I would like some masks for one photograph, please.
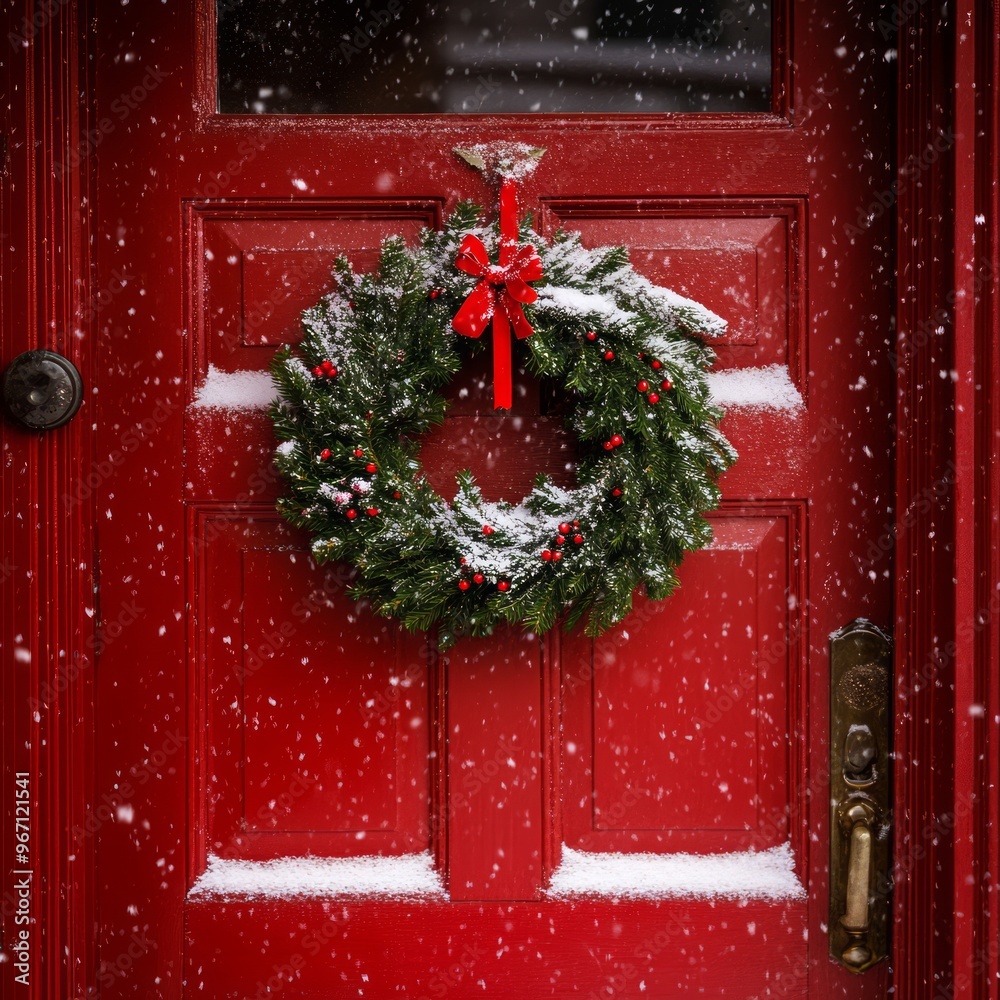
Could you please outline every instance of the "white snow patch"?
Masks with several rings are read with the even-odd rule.
[[[563,846],[561,863],[553,874],[549,894],[556,897],[595,896],[646,898],[756,899],[781,900],[805,899],[805,892],[794,871],[794,858],[788,844],[758,852],[748,851],[714,855],[582,852]]]
[[[446,893],[429,852],[396,856],[363,856],[347,858],[288,857],[267,861],[232,860],[209,856],[207,869],[196,881],[190,892],[190,897],[243,897],[266,898],[321,897],[446,898]]]
[[[205,382],[197,392],[193,404],[193,408],[208,409],[241,410],[266,408],[277,398],[277,391],[268,372],[242,370],[230,372],[223,371],[210,364]]]
[[[764,409],[795,410],[804,406],[801,394],[791,381],[786,366],[776,364],[767,367],[734,369],[707,373],[712,403],[719,406]],[[198,391],[193,404],[194,408],[234,410],[266,409],[278,396],[269,372],[243,370],[225,372],[210,364],[205,382]],[[562,288],[547,290],[548,299],[544,304],[552,307],[573,306],[572,311],[603,314],[610,319],[617,307],[606,298]],[[295,444],[286,442],[278,449],[287,454]],[[618,321],[625,321],[631,315],[618,309]]]
[[[625,325],[635,320],[635,314],[619,308],[610,296],[594,293],[587,293],[571,287],[549,285],[539,289],[535,308],[541,310],[552,309],[576,316],[588,316],[595,315],[609,322]]]
[[[708,373],[708,380],[712,403],[719,406],[752,409],[795,410],[804,407],[801,395],[790,379],[787,368],[779,363],[765,367],[734,369]]]

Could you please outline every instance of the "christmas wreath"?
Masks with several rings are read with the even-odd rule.
[[[701,338],[722,333],[723,321],[700,305],[653,284],[633,270],[624,247],[586,249],[575,234],[559,234],[549,242],[517,222],[516,181],[536,151],[478,149],[463,154],[500,175],[500,222],[483,225],[477,206],[461,203],[440,231],[424,231],[417,247],[393,237],[383,243],[377,273],[357,275],[345,258],[336,262],[336,288],[303,315],[304,336],[296,352],[281,350],[271,368],[280,395],[271,412],[279,444],[275,461],[289,488],[277,507],[288,520],[312,533],[316,561],[347,561],[358,569],[352,592],[414,631],[438,627],[442,647],[464,634],[487,635],[499,622],[517,622],[541,634],[563,616],[568,628],[585,616],[587,634],[598,634],[627,614],[638,585],[653,599],[666,598],[677,585],[676,570],[685,554],[710,542],[711,530],[703,515],[719,504],[718,477],[737,456],[717,427],[721,414],[710,402],[706,373],[714,354]],[[492,324],[495,404],[510,406],[512,334],[526,343],[526,367],[537,376],[554,381],[564,401],[565,421],[579,443],[574,488],[564,490],[542,474],[520,504],[485,501],[471,472],[462,472],[451,501],[436,493],[422,473],[419,455],[422,435],[445,417],[443,390]]]

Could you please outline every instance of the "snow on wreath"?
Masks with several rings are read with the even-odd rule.
[[[499,219],[485,224],[476,205],[461,203],[440,231],[425,230],[415,247],[394,236],[383,243],[377,273],[356,275],[345,258],[336,262],[336,288],[303,314],[304,336],[296,351],[281,350],[271,368],[280,395],[271,412],[279,444],[275,461],[288,486],[277,507],[289,521],[311,533],[314,558],[349,562],[359,570],[352,592],[413,631],[437,628],[442,647],[464,634],[485,635],[503,621],[543,634],[561,618],[569,628],[584,618],[587,634],[598,635],[630,611],[634,589],[641,586],[652,599],[665,599],[677,585],[676,570],[685,554],[709,543],[712,531],[704,516],[720,503],[718,477],[737,457],[718,427],[722,412],[711,403],[706,372],[715,357],[703,339],[721,335],[726,324],[703,306],[653,284],[633,270],[625,247],[584,248],[577,234],[558,234],[549,242],[518,221],[515,183],[536,165],[541,151],[517,146],[480,146],[458,152],[499,184]],[[566,425],[577,439],[576,488],[562,489],[541,473],[521,503],[486,502],[469,471],[459,474],[455,498],[447,502],[425,479],[418,457],[423,433],[443,420],[447,403],[441,393],[491,327],[496,406],[510,406],[511,340],[523,340],[531,373],[554,381],[563,399]]]

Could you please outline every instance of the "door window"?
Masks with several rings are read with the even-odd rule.
[[[480,0],[454,3],[405,3],[401,0],[373,0],[369,3],[327,3],[322,0],[220,0],[217,9],[218,108],[225,114],[587,113],[748,112],[771,111],[771,9],[767,0],[703,0],[697,3],[638,3],[634,0]]]

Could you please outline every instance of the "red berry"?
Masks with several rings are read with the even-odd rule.
[[[557,550],[552,553],[552,561],[556,562],[560,561],[563,557],[562,552]]]
[[[432,289],[429,293],[429,298],[432,300],[436,299],[442,295],[444,290],[438,287]]]
[[[587,340],[591,342],[595,341],[597,338],[596,332],[592,331],[588,331],[585,335]]]
[[[317,366],[312,369],[313,375],[317,377],[321,377],[325,374],[321,366]]]
[[[465,557],[461,557],[460,560],[460,565],[466,565],[467,561]]]
[[[323,371],[328,373],[334,370],[334,366],[331,360],[325,360],[320,364]]]
[[[668,379],[664,379],[661,383],[660,388],[664,391],[670,391],[673,387],[673,383]]]
[[[561,534],[557,534],[555,538],[555,544],[560,546],[565,543],[565,535]]]
[[[354,451],[354,455],[357,457],[363,457],[364,453],[362,449],[358,448],[357,447]]]
[[[354,520],[357,516],[357,511],[351,508],[345,512],[345,516],[350,520]]]
[[[569,533],[571,529],[571,525],[567,522],[563,522],[558,525],[558,532],[565,535]]]
[[[573,527],[578,528],[580,523],[578,520],[574,520],[573,523]]]
[[[494,533],[495,529],[489,525],[484,525],[482,529],[483,536],[489,537]]]
[[[332,451],[329,449],[323,449],[320,454],[320,459],[325,461],[329,460],[332,456]]]
[[[612,496],[618,497],[622,495],[622,491],[620,487],[615,487],[612,491]]]
[[[553,556],[553,552],[547,549],[541,552],[541,558],[547,562],[552,560]]]
[[[458,588],[463,591],[467,591],[471,586],[470,582],[466,579],[460,579],[458,582]]]
[[[649,394],[648,398],[648,402],[652,405],[658,404],[660,396],[654,392]]]
[[[348,305],[351,310],[355,310],[355,305],[354,301],[349,301]]]
[[[603,445],[604,449],[610,451],[614,447],[611,440],[607,440],[609,441],[605,441]]]
[[[481,584],[484,582],[485,578],[483,574],[478,572],[474,574],[473,579],[476,584]]]
[[[376,517],[379,513],[378,508],[373,507],[369,507],[366,511],[369,517]]]
[[[615,360],[615,355],[613,351],[609,350],[604,353],[604,359],[609,362]]]
[[[329,377],[333,378],[337,377],[338,373],[338,369],[332,366],[328,373]]]
[[[510,583],[504,580],[500,580],[497,584],[498,591],[503,592],[507,592],[510,588]]]
[[[621,446],[623,443],[623,438],[620,434],[615,434],[611,440],[612,445],[615,447]]]
[[[645,393],[649,388],[649,383],[644,378],[638,382],[636,387],[639,392]]]
[[[393,495],[394,499],[400,500],[399,499],[401,498],[401,494],[399,491],[395,491]]]
[[[658,360],[654,359],[651,363],[651,367],[655,370],[662,368],[662,363]]]
[[[370,474],[376,473],[377,469],[377,464],[371,462],[366,465],[366,472]]]
[[[583,544],[584,540],[584,536],[581,534],[575,534],[573,537],[574,544],[579,545]]]
[[[638,357],[639,359],[643,359],[646,357],[645,353],[640,351],[639,353],[638,351]]]

